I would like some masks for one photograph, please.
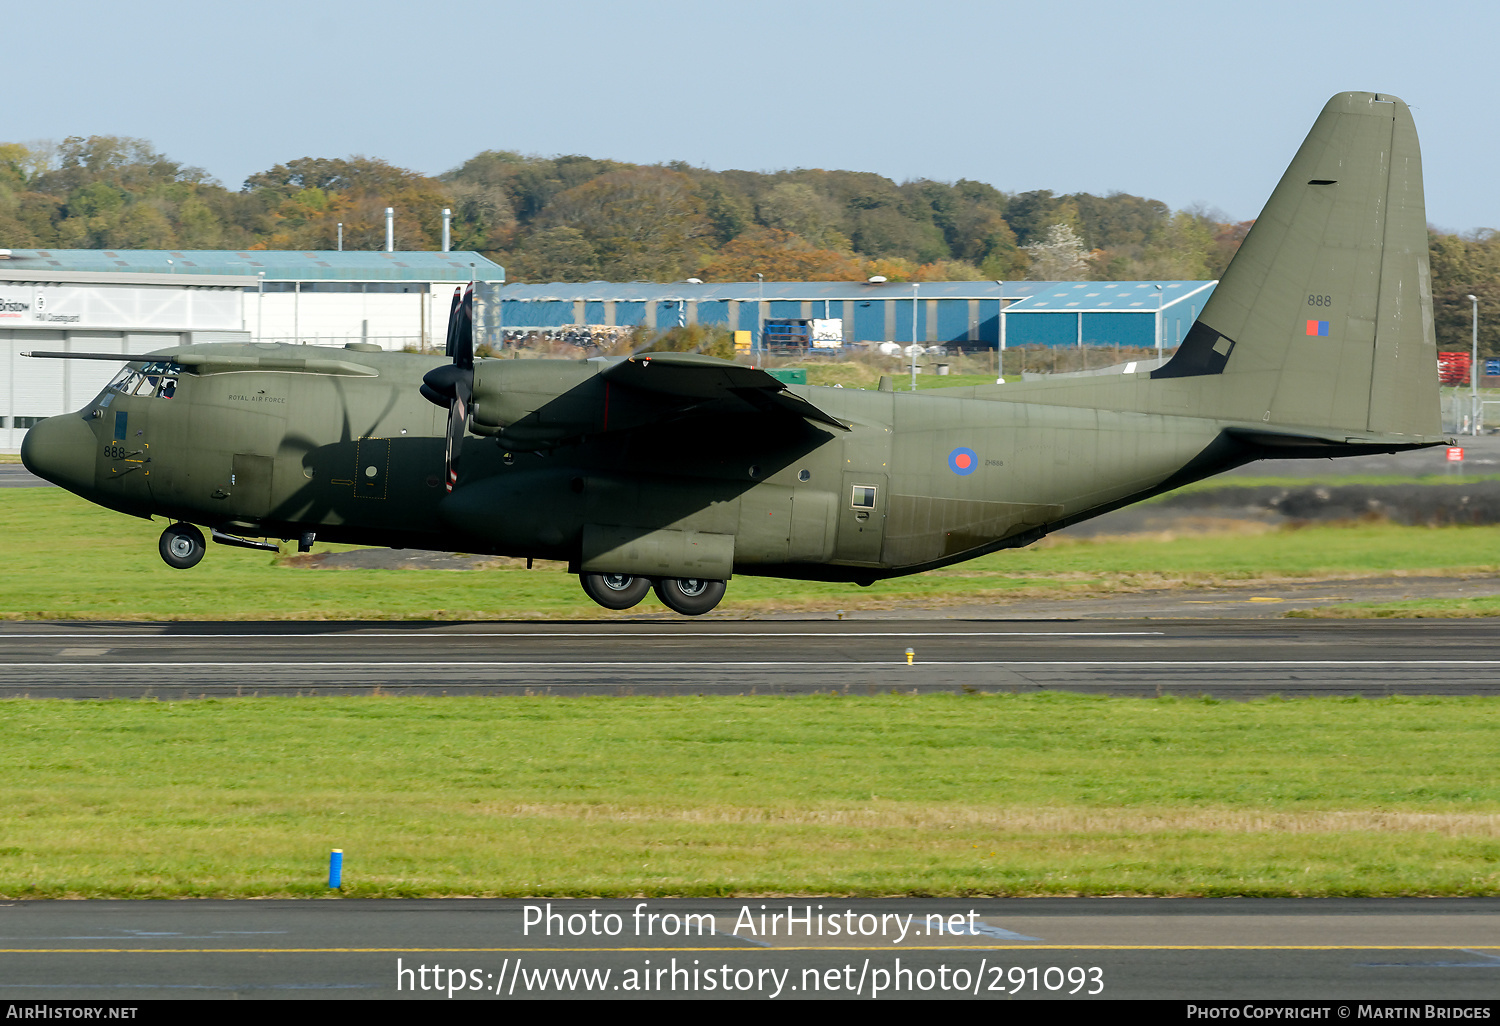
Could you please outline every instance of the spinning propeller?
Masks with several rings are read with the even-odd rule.
[[[473,284],[462,290],[456,289],[451,306],[446,343],[446,352],[454,361],[450,364],[436,368],[424,375],[421,394],[436,405],[447,407],[449,411],[445,452],[445,488],[450,493],[457,481],[459,458],[470,415],[474,379],[473,310]]]

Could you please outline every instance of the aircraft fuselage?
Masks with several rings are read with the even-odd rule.
[[[51,443],[48,422],[33,431],[26,458],[44,474],[92,501],[128,513],[205,524],[229,534],[292,539],[310,531],[325,541],[485,553],[586,562],[585,534],[602,532],[619,540],[653,531],[729,540],[733,572],[862,582],[930,568],[1040,537],[1049,525],[1115,506],[1155,490],[1213,442],[1221,425],[1191,418],[943,395],[941,390],[909,393],[809,387],[792,390],[849,426],[847,431],[800,418],[686,415],[525,452],[502,438],[466,437],[458,486],[449,494],[442,479],[444,414],[416,391],[423,374],[441,363],[430,357],[289,346],[210,346],[162,352],[160,360],[207,349],[289,356],[320,353],[378,372],[369,376],[280,371],[177,372],[173,395],[105,393],[73,420],[70,439]],[[48,463],[63,445],[90,449],[93,459]],[[587,373],[588,364],[555,362]]]

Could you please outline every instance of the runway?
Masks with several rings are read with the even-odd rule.
[[[1129,998],[1247,1002],[1332,1001],[1475,1002],[1490,1007],[1500,979],[1500,899],[867,899],[862,898],[646,899],[660,926],[640,932],[641,900],[556,900],[557,926],[550,933],[528,927],[547,899],[0,902],[0,1000],[147,1002],[167,998],[418,999],[659,998],[1111,1000]],[[1052,690],[1134,695],[1258,696],[1492,694],[1500,690],[1500,641],[1486,621],[1104,620],[924,620],[434,623],[13,623],[0,625],[0,696],[194,699],[202,695],[531,694],[578,695],[769,694]],[[684,934],[689,915],[707,932]]]
[[[1487,621],[1112,620],[924,620],[499,623],[290,624],[200,623],[143,624],[15,623],[0,625],[0,697],[189,699],[206,696],[339,694],[600,695],[875,693],[887,692],[1066,691],[1137,696],[1200,695],[1237,699],[1282,695],[1491,695],[1500,693],[1500,638]]]
[[[1500,899],[899,899],[765,898],[761,899],[233,901],[132,902],[128,901],[22,902],[0,905],[0,1000],[73,999],[128,1002],[178,997],[486,999],[610,997],[771,998],[1208,999],[1261,1002],[1319,999],[1492,1002],[1500,976]]]

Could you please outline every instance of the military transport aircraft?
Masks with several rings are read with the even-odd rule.
[[[449,361],[355,344],[340,349],[282,344],[193,344],[134,358],[87,409],[42,421],[27,434],[21,456],[30,471],[114,511],[170,520],[160,539],[160,555],[176,568],[193,567],[204,555],[203,524],[217,542],[272,550],[271,539],[451,550],[566,561],[592,599],[610,609],[632,608],[652,587],[670,609],[692,616],[713,610],[733,573],[868,584],[1031,543],[1049,532],[1259,458],[1328,457],[1412,449],[1441,443],[1424,203],[1417,138],[1408,106],[1388,94],[1344,93],[1329,101],[1176,356],[1152,372],[915,392],[786,386],[762,370],[689,353],[592,360],[474,359],[469,297],[450,319]],[[37,356],[121,360],[120,355],[33,353]]]

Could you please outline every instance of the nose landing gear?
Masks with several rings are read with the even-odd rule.
[[[159,542],[159,549],[162,559],[170,566],[177,569],[189,569],[198,564],[203,557],[206,549],[204,535],[194,526],[185,522],[169,525],[162,533]]]

